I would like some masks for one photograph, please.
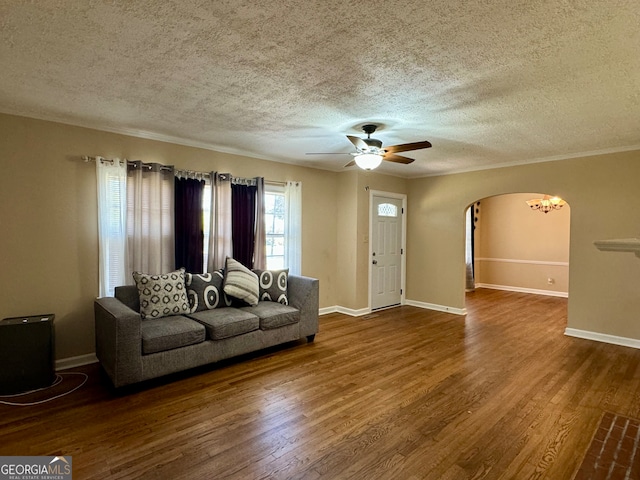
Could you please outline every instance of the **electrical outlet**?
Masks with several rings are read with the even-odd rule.
[[[550,285],[556,284],[555,283],[555,279],[550,277],[547,279],[547,283]]]

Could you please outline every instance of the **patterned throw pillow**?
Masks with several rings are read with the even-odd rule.
[[[270,301],[288,305],[287,286],[288,288],[288,269],[281,270],[253,270],[259,276],[259,299],[262,301]]]
[[[140,299],[140,313],[142,318],[159,318],[167,316],[184,314],[190,312],[190,308],[185,287],[185,270],[183,268],[166,274],[158,275],[151,275],[138,272],[133,272],[133,277],[137,287]]]
[[[191,311],[190,313],[217,308],[226,307],[231,306],[231,302],[223,291],[224,270],[220,269],[211,273],[197,274],[185,273],[185,283]]]
[[[229,296],[242,300],[253,307],[258,304],[258,300],[259,288],[257,275],[239,262],[231,258],[227,257],[225,266],[224,291]]]

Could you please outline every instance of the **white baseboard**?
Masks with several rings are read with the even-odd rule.
[[[637,349],[640,349],[640,340],[631,338],[617,336],[595,332],[576,329],[567,327],[565,330],[565,335],[574,337],[606,343],[629,347]]]
[[[414,307],[423,308],[427,310],[433,310],[440,312],[452,313],[456,315],[467,315],[467,308],[461,308],[449,307],[445,305],[437,305],[433,303],[418,302],[414,300],[406,300],[403,304]],[[350,308],[341,307],[340,305],[335,305],[332,307],[326,307],[319,310],[319,315],[327,315],[330,313],[343,313],[352,317],[361,317],[364,315],[368,315],[372,312],[367,308],[361,308],[357,310]]]
[[[540,295],[552,296],[557,297],[568,298],[568,292],[562,292],[547,290],[526,288],[520,287],[509,286],[489,284],[480,283],[476,283],[476,288],[483,288],[500,290]]]
[[[466,308],[458,308],[428,303],[409,300],[406,300],[404,304],[405,305],[417,307],[425,309],[461,315],[466,315],[467,311]],[[357,309],[352,309],[340,306],[332,306],[319,309],[319,315],[324,315],[334,313],[340,313],[355,317],[367,315],[371,313],[371,310],[367,308]]]
[[[338,312],[337,311],[338,306],[333,306],[329,307],[324,307],[319,309],[319,314],[320,316]]]
[[[68,369],[90,364],[97,363],[98,360],[94,352],[90,354],[87,354],[78,356],[65,358],[56,360],[55,365],[56,371]]]
[[[352,309],[340,306],[332,306],[330,307],[326,307],[319,309],[319,315],[324,315],[334,313],[338,313],[345,314],[350,316],[357,317],[365,315],[371,313],[370,309],[366,308],[358,309]]]
[[[429,303],[411,300],[406,300],[405,305],[431,310],[442,312],[450,313],[463,316],[467,314],[466,308],[459,308]]]

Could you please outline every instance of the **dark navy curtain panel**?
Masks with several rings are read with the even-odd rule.
[[[175,268],[184,267],[189,273],[203,273],[204,234],[202,205],[203,199],[204,181],[190,178],[181,178],[175,177]]]
[[[239,184],[232,184],[232,234],[233,258],[248,268],[253,268],[253,260],[255,240],[256,206],[257,187]]]

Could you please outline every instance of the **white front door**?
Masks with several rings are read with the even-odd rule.
[[[403,201],[399,198],[392,198],[374,194],[372,198],[372,210],[371,269],[372,274],[371,281],[371,306],[372,310],[401,304],[402,292],[402,256],[404,252],[402,243],[403,237]]]

